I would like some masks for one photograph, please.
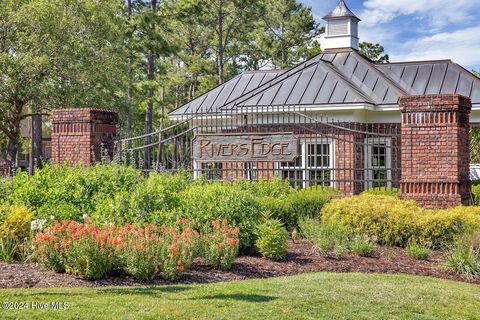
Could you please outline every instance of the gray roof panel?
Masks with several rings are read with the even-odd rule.
[[[436,64],[433,66],[433,70],[428,84],[426,90],[425,94],[439,94],[441,89],[442,84],[446,73],[447,65],[445,64]]]
[[[447,93],[457,93],[471,98],[474,104],[480,104],[480,79],[461,67],[449,60],[382,64],[374,64],[355,51],[344,51],[320,54],[286,71],[281,70],[246,72],[200,96],[171,112],[171,115],[193,114],[203,112],[215,113],[222,110],[248,106],[316,105],[350,103],[366,103],[376,105],[397,104],[400,96],[406,95]]]
[[[328,73],[324,69],[319,66],[317,66],[316,70],[311,80],[305,90],[303,95],[300,99],[299,105],[310,105],[314,104],[315,98],[317,97],[319,89],[322,87],[327,78]],[[293,100],[289,102],[293,105]]]
[[[480,104],[480,79],[458,65],[449,60],[439,60],[437,61],[426,61],[384,64],[379,64],[375,66],[383,72],[410,94],[414,95],[423,94],[449,94],[456,93],[471,98],[473,104]],[[398,80],[398,70],[403,69],[402,75],[400,80]]]

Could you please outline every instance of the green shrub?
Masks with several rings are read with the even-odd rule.
[[[284,256],[288,249],[288,241],[289,237],[288,232],[281,222],[275,219],[267,219],[256,228],[256,234],[257,238],[255,244],[261,254],[266,258],[276,260],[281,260]]]
[[[480,206],[480,184],[474,184],[476,185],[472,186],[472,191],[474,198],[474,203],[476,206]]]
[[[371,241],[370,241],[364,237],[363,237],[352,240],[350,246],[351,251],[355,254],[362,257],[372,257],[376,249],[376,244]]]
[[[32,212],[25,206],[5,206],[0,209],[0,261],[11,262],[15,260],[20,261],[25,261],[29,255],[30,227],[33,216]]]
[[[322,211],[322,220],[326,223],[340,224],[348,233],[355,235],[366,235],[372,238],[376,238],[381,244],[405,246],[411,241],[428,245],[432,247],[440,247],[452,243],[456,236],[471,232],[480,228],[480,208],[472,207],[460,207],[448,210],[427,210],[419,207],[415,202],[407,200],[401,200],[395,197],[384,196],[361,195],[352,197],[334,200],[327,204]]]
[[[16,174],[8,185],[8,191],[4,201],[13,204],[26,206],[35,213],[36,218],[46,220],[48,224],[52,224],[54,219],[70,219],[81,220],[83,215],[90,215],[95,211],[97,199],[109,198],[121,191],[128,192],[134,189],[134,185],[142,179],[142,173],[132,168],[115,165],[97,165],[86,168],[80,166],[70,167],[66,165],[54,166],[47,164],[42,169],[38,169],[32,177],[25,172],[20,172]]]
[[[233,183],[233,185],[241,190],[245,191],[256,197],[284,197],[296,191],[292,188],[287,180],[282,180],[276,177],[275,178],[268,180],[261,179],[257,181],[252,181],[243,179]]]
[[[299,225],[306,239],[313,243],[316,249],[320,254],[328,257],[339,258],[343,257],[348,250],[349,244],[348,236],[340,226],[335,224],[323,224],[320,220],[304,217],[299,219]]]
[[[186,218],[195,223],[193,228],[200,230],[211,221],[227,219],[231,226],[240,228],[240,252],[245,253],[254,251],[254,233],[255,227],[259,224],[261,216],[262,208],[252,195],[229,184],[214,183],[202,185],[195,185],[181,192],[178,196],[181,202],[180,207],[171,213],[178,218]]]
[[[190,180],[182,173],[174,175],[167,175],[159,174],[154,172],[149,175],[149,177],[138,182],[132,190],[126,191],[120,191],[111,197],[100,195],[97,201],[96,209],[92,216],[94,221],[101,224],[108,223],[122,224],[129,223],[135,224],[152,223],[159,225],[172,222],[175,220],[168,212],[180,206],[179,192],[185,189],[190,184]]]
[[[30,226],[33,218],[33,214],[27,207],[23,206],[13,206],[1,209],[6,213],[2,214],[6,217],[1,221],[0,228],[0,238],[9,238],[13,239],[22,240],[29,237],[30,231]]]
[[[376,188],[371,188],[364,191],[360,194],[375,195],[395,196],[399,197],[399,190],[398,188],[388,187],[378,187]]]
[[[446,268],[450,271],[456,273],[465,275],[469,277],[476,277],[480,275],[480,250],[478,246],[473,243],[470,239],[466,238],[459,238],[456,242],[450,249],[447,256],[446,261]]]
[[[409,256],[418,260],[427,260],[430,254],[430,250],[426,247],[415,243],[412,243],[407,245],[406,250]]]
[[[329,189],[326,190],[318,189],[319,190],[313,189],[302,189],[294,192],[283,198],[267,197],[260,198],[258,199],[264,210],[270,213],[270,217],[281,221],[286,227],[290,231],[298,227],[298,219],[301,217],[319,218],[324,205],[330,201],[329,195],[335,192]]]

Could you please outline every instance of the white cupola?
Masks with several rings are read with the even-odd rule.
[[[340,0],[336,8],[323,18],[327,22],[324,45],[324,50],[346,48],[350,48],[358,50],[359,37],[358,36],[358,22],[361,21],[354,13],[350,11],[343,0]]]

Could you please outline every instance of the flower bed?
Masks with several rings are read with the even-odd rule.
[[[159,275],[168,280],[178,280],[191,265],[193,259],[196,255],[205,256],[213,267],[230,268],[232,262],[238,251],[239,243],[239,228],[229,228],[228,220],[212,222],[213,230],[208,229],[203,233],[199,233],[192,228],[191,222],[185,219],[177,221],[175,225],[171,227],[148,224],[139,227],[128,224],[123,226],[107,225],[101,227],[90,224],[88,217],[86,223],[81,223],[74,221],[55,221],[54,225],[37,234],[33,240],[33,253],[36,260],[48,268],[58,272],[65,272],[82,276],[88,279],[98,279],[114,273],[124,272],[138,279],[152,279]]]

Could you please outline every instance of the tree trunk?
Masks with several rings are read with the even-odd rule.
[[[152,133],[153,123],[153,97],[154,93],[152,88],[150,87],[147,93],[147,107],[145,119],[145,125],[144,132],[146,135]],[[147,57],[147,80],[153,83],[154,79],[154,67],[155,61],[153,49],[149,49]],[[151,158],[150,147],[144,147],[144,169],[150,169],[151,165]],[[154,13],[156,9],[157,0],[151,0],[150,4],[150,8]],[[146,146],[151,143],[151,136],[147,135],[144,139],[144,145]],[[149,29],[154,33],[155,27],[155,23],[150,21]]]
[[[32,117],[32,136],[31,155],[29,167],[30,171],[30,174],[34,174],[35,168],[41,168],[42,166],[43,153],[42,128],[42,114],[33,114]]]
[[[219,0],[218,22],[218,64],[219,80],[219,84],[222,84],[224,81],[224,57],[223,36],[223,0]]]
[[[132,109],[133,89],[132,85],[133,79],[133,65],[132,67],[133,61],[132,51],[133,50],[129,49],[128,66],[128,78],[127,101],[127,137],[130,138],[132,137]],[[129,22],[132,14],[132,1],[128,0],[127,15]],[[128,142],[128,147],[131,148],[131,141]]]
[[[3,132],[8,136],[7,149],[7,163],[8,161],[12,170],[12,174],[14,174],[18,166],[18,158],[20,139],[21,131],[20,133],[21,116],[25,105],[26,104],[19,100],[15,100],[14,105],[14,114],[12,118],[12,122],[10,123],[8,132]]]

